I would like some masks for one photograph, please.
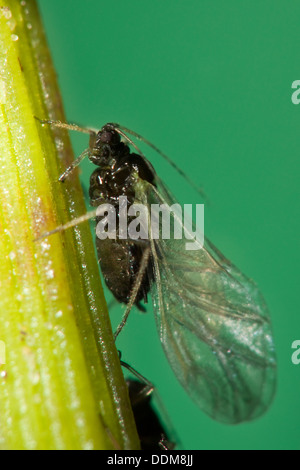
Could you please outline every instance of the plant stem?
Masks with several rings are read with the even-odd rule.
[[[77,173],[72,174],[64,184],[58,182],[58,177],[73,159],[68,135],[64,130],[44,127],[33,117],[65,121],[54,71],[35,1],[1,0],[0,11],[0,248],[1,255],[0,278],[0,446],[4,449],[92,449],[139,448],[138,439],[118,356],[114,343],[111,328],[100,282],[99,270],[88,224],[35,242],[38,236],[85,212],[85,207]]]

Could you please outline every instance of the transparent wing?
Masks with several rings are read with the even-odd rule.
[[[264,412],[270,403],[274,394],[276,378],[276,362],[270,322],[266,304],[256,285],[236,268],[207,239],[202,249],[188,252],[185,248],[186,240],[169,240],[151,240],[155,282],[152,286],[152,294],[159,334],[165,353],[176,376],[185,389],[202,410],[216,420],[232,424],[256,418]],[[171,205],[174,201],[159,179],[157,190],[150,185],[147,197],[148,203],[167,204]]]

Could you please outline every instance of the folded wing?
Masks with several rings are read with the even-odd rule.
[[[213,418],[219,421],[232,424],[253,419],[261,415],[268,407],[274,394],[276,378],[276,359],[269,316],[266,304],[256,285],[234,266],[206,239],[203,249],[188,251],[185,247],[186,239],[176,240],[151,240],[153,267],[155,275],[152,290],[157,326],[164,351],[177,378],[199,407]],[[158,189],[149,187],[148,202],[171,205],[174,201],[162,183],[158,181]]]

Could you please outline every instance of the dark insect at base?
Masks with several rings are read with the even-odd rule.
[[[141,445],[141,449],[150,451],[163,450],[174,450],[177,446],[178,440],[173,434],[171,439],[169,432],[156,411],[153,406],[153,399],[154,387],[152,383],[139,373],[131,366],[122,360],[120,351],[119,350],[120,361],[121,365],[129,371],[135,378],[131,378],[126,380],[130,400]],[[161,410],[165,415],[165,420],[169,421],[161,404],[160,405]]]

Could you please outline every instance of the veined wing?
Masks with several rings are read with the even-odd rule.
[[[276,361],[270,321],[266,304],[254,282],[246,277],[206,239],[203,249],[188,252],[185,247],[186,240],[171,240],[151,240],[155,282],[153,282],[152,292],[158,330],[165,353],[177,378],[199,407],[213,418],[219,421],[232,424],[254,419],[259,416],[267,409],[274,395],[276,376]],[[167,204],[171,205],[174,201],[159,179],[157,190],[150,185],[147,197],[147,203]]]

